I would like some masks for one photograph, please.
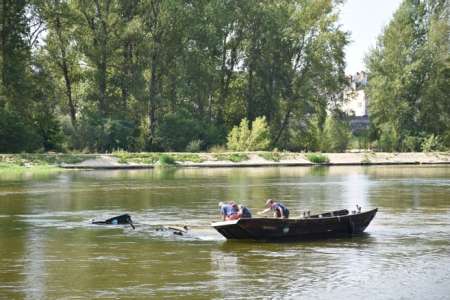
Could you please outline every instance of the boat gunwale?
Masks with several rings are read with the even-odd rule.
[[[276,220],[282,223],[285,221],[294,221],[294,222],[306,220],[319,220],[336,219],[340,219],[349,217],[362,215],[378,211],[378,207],[370,210],[354,213],[349,213],[345,215],[332,216],[318,217],[309,217],[287,218],[260,217],[254,218],[243,218],[235,220],[221,221],[211,223],[211,226],[216,227],[220,227],[232,225],[239,225],[240,221],[249,220],[259,220],[257,221],[266,220]],[[331,213],[330,212],[326,212],[321,214]]]

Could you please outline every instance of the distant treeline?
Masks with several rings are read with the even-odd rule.
[[[341,1],[319,0],[245,0],[1,0],[0,12],[0,152],[71,151],[103,152],[118,149],[130,151],[196,151],[227,144],[231,148],[250,150],[279,148],[294,151],[343,151],[348,147],[351,137],[347,116],[339,110],[346,81],[345,76],[344,48],[351,37],[339,27],[337,20]],[[383,150],[433,150],[448,147],[450,143],[449,102],[449,10],[447,1],[409,1],[404,2],[368,57],[370,112],[373,116],[370,129],[356,134],[366,143]]]

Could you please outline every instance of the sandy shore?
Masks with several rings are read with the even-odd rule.
[[[329,159],[329,163],[323,165],[409,165],[432,164],[450,164],[450,153],[446,152],[418,153],[386,153],[363,152],[359,153],[324,153]],[[211,168],[222,167],[254,167],[277,166],[311,166],[316,165],[308,160],[305,153],[293,153],[283,154],[279,161],[266,160],[257,153],[251,153],[245,153],[250,159],[239,162],[234,162],[214,159],[213,155],[209,153],[201,153],[197,154],[205,161],[199,163],[189,162],[190,161],[177,162],[177,167],[207,167]],[[120,163],[118,158],[107,154],[99,154],[92,158],[76,164],[64,164],[58,165],[63,168],[80,169],[147,169],[154,168],[158,164]]]

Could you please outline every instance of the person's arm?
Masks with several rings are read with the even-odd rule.
[[[224,208],[223,206],[220,210],[220,213],[222,217],[223,221],[225,221],[225,213]]]
[[[270,211],[271,210],[270,206],[269,208],[267,208],[262,211],[258,212],[258,214],[264,214]]]

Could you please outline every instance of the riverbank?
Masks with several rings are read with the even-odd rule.
[[[309,153],[275,152],[234,152],[212,153],[139,153],[117,152],[109,154],[0,154],[0,170],[17,170],[60,168],[65,169],[149,169],[162,165],[172,165],[178,167],[242,167],[299,166],[328,165],[332,166],[345,165],[410,165],[433,164],[450,164],[450,152],[412,153],[381,153],[369,152],[347,153],[325,153],[320,155]]]

